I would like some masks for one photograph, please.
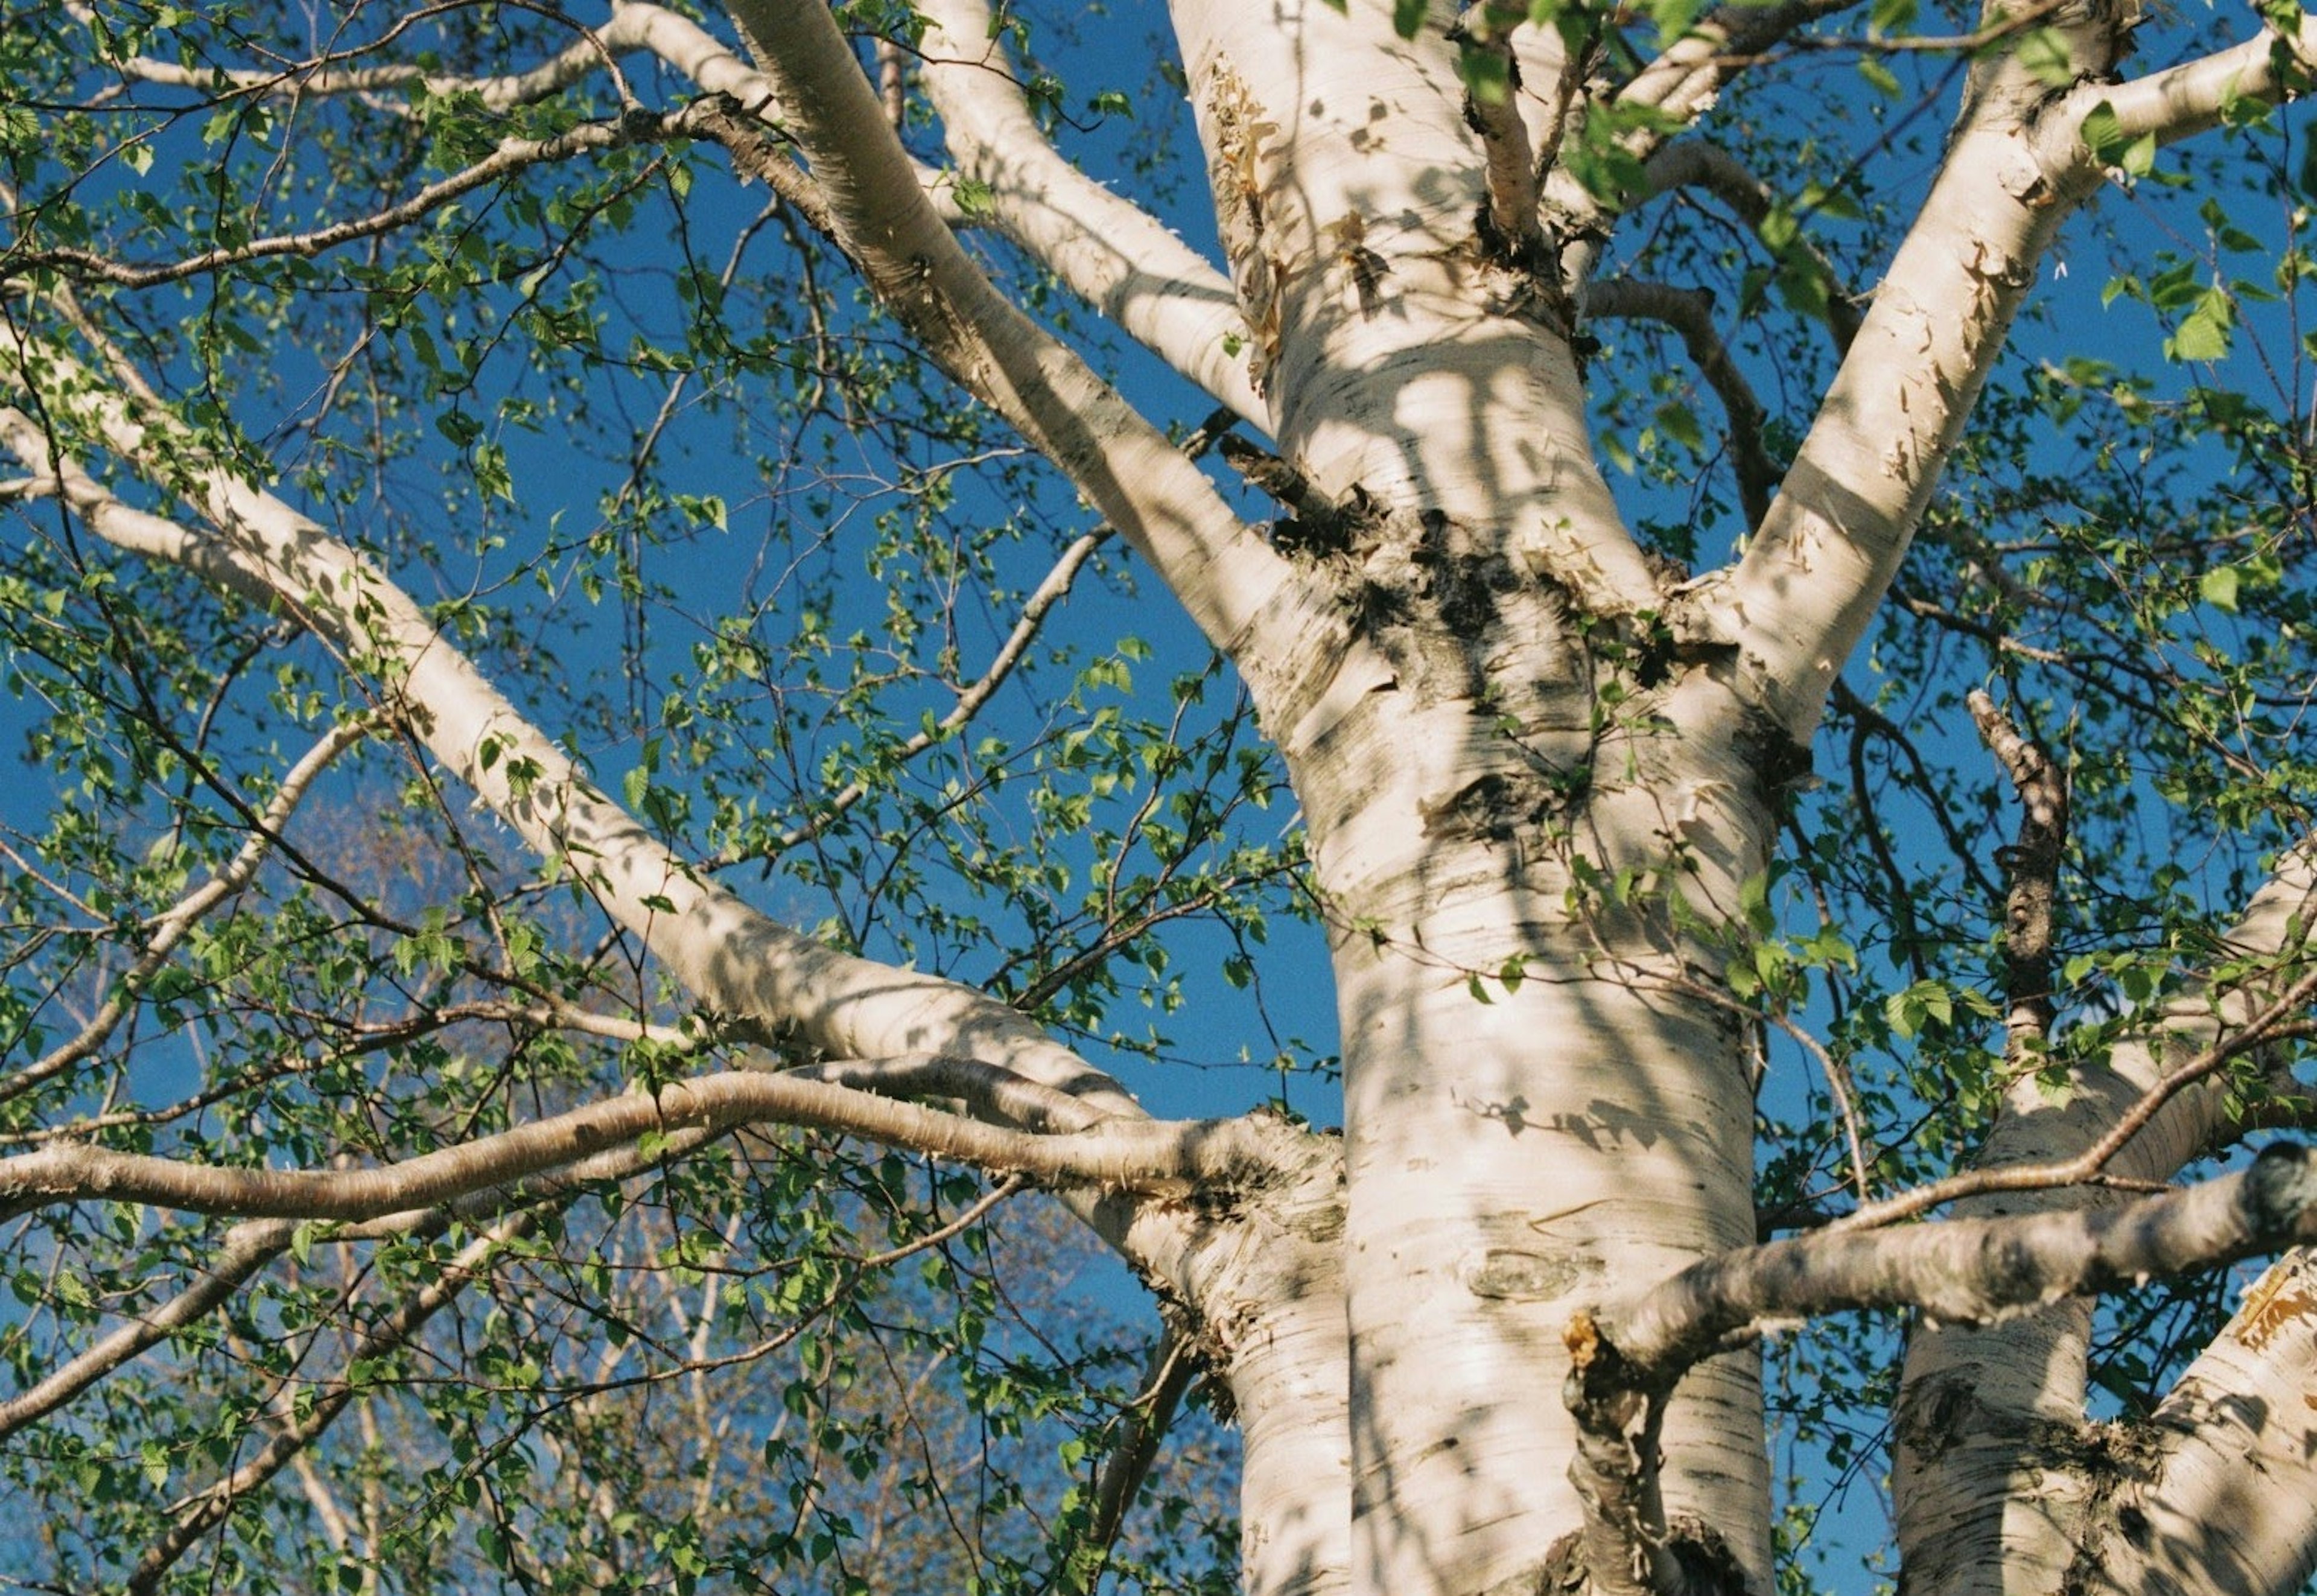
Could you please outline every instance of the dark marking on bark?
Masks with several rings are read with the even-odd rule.
[[[1439,800],[1418,803],[1425,836],[1444,841],[1470,840],[1501,842],[1538,822],[1561,802],[1560,794],[1540,776],[1526,772],[1490,772]]]
[[[1489,1249],[1466,1276],[1465,1286],[1476,1296],[1506,1301],[1548,1301],[1565,1295],[1585,1272],[1574,1260],[1553,1257],[1514,1248]]]
[[[1702,1521],[1686,1515],[1671,1520],[1665,1543],[1674,1566],[1674,1583],[1660,1596],[1751,1596],[1741,1569],[1723,1536]],[[1557,1539],[1535,1569],[1489,1588],[1479,1596],[1578,1596],[1594,1588],[1586,1564],[1582,1533],[1572,1532]]]
[[[1738,734],[1737,744],[1744,764],[1756,778],[1760,794],[1774,812],[1781,812],[1814,777],[1812,756],[1810,746],[1796,741],[1779,722],[1758,709],[1749,709],[1745,728]]]

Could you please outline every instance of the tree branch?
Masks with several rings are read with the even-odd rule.
[[[2282,103],[2307,91],[2317,59],[2317,20],[2305,16],[2290,37],[2269,28],[2239,44],[2119,85],[2084,85],[2071,98],[2071,116],[2058,119],[2054,132],[2080,140],[2083,118],[2104,103],[2113,112],[2119,142],[2152,135],[2160,143],[2176,142],[2218,127],[2231,104]]]
[[[148,1596],[187,1549],[223,1521],[241,1499],[263,1485],[329,1428],[358,1392],[357,1384],[343,1376],[282,1428],[257,1455],[190,1502],[163,1537],[146,1550],[125,1586],[129,1596]],[[387,1356],[407,1345],[429,1320],[479,1276],[495,1252],[537,1224],[537,1215],[516,1215],[470,1243],[452,1263],[363,1336],[346,1361],[347,1368]]]
[[[2301,1590],[2317,1565],[2317,1458],[2307,1394],[2317,1386],[2317,1336],[2308,1332],[2317,1312],[2317,1259],[2302,1248],[2284,1257],[2250,1287],[2226,1328],[2194,1363],[2134,1438],[2150,1443],[2123,1454],[2113,1487],[2099,1500],[2071,1569],[2077,1589],[2104,1596],[2160,1590],[2192,1596]]]
[[[2016,1072],[2034,1072],[2046,1054],[2055,1014],[2052,991],[2052,965],[2057,883],[2070,817],[2067,776],[2043,748],[2025,737],[1983,691],[1973,690],[1967,697],[1968,710],[1982,736],[2006,771],[2022,803],[2023,812],[2014,845],[1998,853],[2008,878],[2003,948],[2007,991],[2007,1065]]]
[[[1713,295],[1709,290],[1620,278],[1594,284],[1588,295],[1588,313],[1595,318],[1653,319],[1674,329],[1703,378],[1714,390],[1728,418],[1730,447],[1746,526],[1759,526],[1766,516],[1780,473],[1762,445],[1762,426],[1767,417],[1746,378],[1731,358],[1713,321]]]
[[[130,551],[182,564],[217,583],[287,610],[319,636],[364,660],[380,701],[545,859],[576,874],[613,918],[638,935],[711,1009],[784,1032],[804,1048],[839,1057],[881,1057],[935,1046],[993,1061],[1119,1116],[1142,1115],[1130,1096],[1009,1007],[953,982],[838,953],[773,921],[675,856],[583,776],[568,752],[523,718],[381,571],[313,521],[216,465],[166,416],[106,392],[72,356],[49,345],[21,345],[15,380],[49,389],[49,407],[91,430],[110,450],[196,499],[221,533],[204,538],[155,515],[130,508],[74,466],[65,474],[67,502],[100,536]],[[62,452],[20,412],[0,412],[0,444],[49,466]]]
[[[10,1100],[95,1054],[134,1009],[142,990],[202,917],[246,885],[266,857],[313,780],[338,756],[362,740],[373,728],[372,717],[363,715],[335,726],[288,770],[260,816],[252,836],[223,868],[157,919],[144,950],[120,977],[112,991],[76,1035],[0,1082],[0,1102]],[[17,413],[0,409],[0,440],[13,448],[23,418]]]
[[[1776,256],[1791,250],[1803,255],[1823,286],[1823,318],[1838,355],[1847,353],[1861,325],[1861,315],[1830,260],[1802,233],[1780,245],[1772,245],[1765,228],[1776,211],[1776,195],[1731,153],[1707,139],[1693,136],[1668,142],[1652,153],[1644,166],[1653,194],[1686,187],[1700,187],[1730,208]]]
[[[2080,167],[2043,162],[2032,124],[2017,101],[2014,67],[1999,61],[1976,73],[1966,116],[1921,211],[1897,254],[1759,532],[1726,580],[1708,586],[1721,610],[1706,625],[1738,643],[1761,707],[1799,743],[1807,743],[1821,715],[1828,688],[1880,605],[2058,226],[2092,190],[2092,177]]]
[[[2247,1170],[2102,1212],[2054,1212],[2009,1219],[1945,1221],[1896,1231],[1827,1233],[1738,1250],[1703,1260],[1631,1302],[1578,1314],[1567,1333],[1573,1361],[1564,1394],[1583,1436],[1570,1474],[1588,1508],[1588,1565],[1602,1590],[1670,1592],[1682,1588],[1667,1569],[1661,1511],[1653,1513],[1657,1465],[1652,1430],[1665,1401],[1686,1369],[1773,1319],[1816,1317],[1856,1309],[1908,1307],[1946,1323],[1985,1324],[2080,1295],[2107,1291],[2251,1256],[2294,1240],[2317,1239],[2317,1163],[2296,1143],[2266,1147]],[[1602,1580],[1604,1566],[1647,1574],[1629,1582]]]
[[[784,118],[836,212],[838,242],[860,263],[872,289],[951,376],[1006,419],[1069,476],[1168,585],[1208,639],[1229,657],[1244,661],[1284,630],[1299,631],[1298,612],[1320,603],[1284,560],[1238,518],[1207,479],[1078,358],[996,291],[909,178],[907,157],[834,19],[818,0],[739,0],[731,10],[779,91]]]
[[[923,42],[923,78],[962,174],[987,189],[989,213],[1005,234],[1111,321],[1241,417],[1267,430],[1270,412],[1250,381],[1246,352],[1254,346],[1230,280],[1142,209],[1087,177],[1060,154],[1036,123],[983,0],[925,0],[918,12],[933,24]]]
[[[710,101],[677,112],[660,115],[639,110],[614,121],[586,122],[547,139],[507,138],[488,157],[379,211],[299,233],[269,236],[228,247],[215,248],[174,262],[132,265],[77,247],[40,248],[0,256],[0,282],[45,270],[137,290],[183,280],[254,261],[283,257],[309,258],[344,243],[377,236],[421,219],[445,202],[530,166],[563,161],[579,155],[706,135],[701,121],[721,109]]]
[[[286,1218],[246,1221],[232,1226],[191,1284],[151,1310],[139,1314],[0,1404],[0,1439],[54,1412],[120,1367],[199,1321],[291,1246],[298,1224]],[[497,1216],[513,1205],[552,1198],[666,1167],[688,1156],[721,1133],[701,1126],[677,1130],[648,1150],[638,1143],[609,1150],[542,1175],[471,1196],[446,1207],[406,1210],[333,1231],[332,1241],[358,1241],[440,1233],[453,1218],[473,1222]]]
[[[1260,1121],[1105,1120],[1078,1134],[1051,1135],[1016,1131],[846,1088],[782,1074],[736,1071],[675,1080],[385,1166],[347,1170],[271,1170],[217,1166],[63,1142],[0,1160],[0,1218],[60,1202],[96,1198],[148,1203],[181,1211],[250,1216],[360,1221],[434,1205],[571,1165],[619,1144],[684,1127],[719,1131],[766,1122],[837,1131],[990,1170],[1026,1173],[1052,1183],[1144,1190],[1240,1179],[1275,1161],[1277,1140]]]

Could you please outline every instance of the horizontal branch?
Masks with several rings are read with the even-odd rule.
[[[1631,1303],[1593,1314],[1594,1329],[1614,1348],[1635,1389],[1667,1390],[1686,1367],[1764,1321],[1813,1317],[1865,1308],[1915,1307],[1937,1323],[1989,1323],[2053,1303],[2230,1263],[2300,1241],[2317,1240],[2317,1161],[2298,1143],[2278,1143],[2263,1149],[2249,1169],[2206,1182],[2100,1210],[2060,1211],[2006,1218],[1942,1221],[1888,1231],[1820,1233],[1732,1251],[1699,1262]]]
[[[2236,45],[2119,85],[2086,85],[2076,90],[2070,102],[2074,115],[2055,120],[2054,129],[2079,139],[2084,116],[2105,104],[2116,119],[2113,135],[2120,143],[2152,136],[2160,143],[2175,142],[2219,127],[2232,105],[2282,103],[2302,91],[2291,76],[2297,72],[2304,81],[2317,68],[2317,20],[2304,15],[2291,38],[2268,29]]]
[[[237,1224],[200,1263],[194,1278],[174,1296],[132,1317],[14,1395],[0,1402],[0,1439],[53,1412],[147,1350],[173,1338],[220,1305],[254,1276],[291,1247],[299,1224],[291,1219],[261,1219]],[[366,1241],[443,1232],[452,1220],[495,1218],[512,1206],[568,1197],[586,1188],[666,1168],[703,1146],[720,1134],[702,1126],[680,1130],[648,1149],[636,1143],[579,1161],[554,1172],[477,1194],[446,1206],[407,1209],[335,1230],[329,1240]]]
[[[47,270],[132,289],[148,288],[212,273],[232,265],[280,257],[309,258],[343,244],[383,234],[422,219],[448,202],[528,167],[633,146],[706,136],[695,123],[720,110],[713,102],[705,102],[665,115],[639,111],[614,120],[583,123],[548,139],[506,138],[486,157],[378,211],[298,233],[268,236],[228,247],[214,248],[173,262],[133,265],[76,247],[33,249],[0,257],[0,281]]]
[[[437,1204],[568,1165],[657,1133],[779,1123],[836,1131],[997,1171],[1021,1172],[1056,1184],[1147,1190],[1240,1178],[1273,1164],[1276,1152],[1259,1121],[1106,1121],[1075,1134],[1050,1135],[1017,1131],[838,1086],[780,1074],[737,1071],[673,1081],[386,1166],[348,1170],[252,1170],[120,1152],[82,1143],[59,1143],[0,1161],[0,1218],[61,1202],[94,1199],[140,1202],[181,1211],[250,1216],[359,1221]]]

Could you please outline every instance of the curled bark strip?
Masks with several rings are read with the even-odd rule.
[[[2069,823],[2069,790],[2065,773],[2041,746],[2025,736],[1983,691],[1973,691],[1966,704],[1982,737],[2002,766],[2024,806],[2016,842],[1998,855],[2008,879],[2003,946],[2006,968],[2008,1057],[2014,1068],[2028,1068],[2047,1045],[2055,1014],[2052,994],[2052,964],[2058,875]]]
[[[63,1201],[95,1198],[144,1202],[183,1211],[261,1216],[360,1220],[438,1203],[569,1165],[649,1134],[693,1127],[727,1129],[755,1123],[781,1123],[835,1130],[997,1170],[1017,1171],[1058,1183],[1151,1190],[1239,1177],[1276,1163],[1275,1149],[1257,1121],[1108,1122],[1073,1135],[1051,1136],[1008,1130],[908,1103],[794,1077],[742,1071],[699,1077],[598,1103],[389,1166],[353,1170],[255,1170],[215,1166],[61,1142],[0,1161],[0,1216]]]

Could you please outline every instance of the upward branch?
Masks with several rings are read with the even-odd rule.
[[[206,536],[124,504],[73,463],[54,440],[21,411],[0,411],[0,443],[33,470],[58,473],[67,502],[100,536],[130,551],[186,566],[209,579],[285,610],[359,662],[389,711],[549,862],[578,878],[610,915],[638,936],[703,1003],[836,1057],[872,1057],[929,1050],[978,1056],[1081,1097],[1115,1115],[1141,1116],[1131,1097],[1012,1009],[956,983],[841,954],[773,921],[672,853],[587,780],[564,749],[532,724],[434,627],[423,610],[370,561],[286,504],[211,462],[166,414],[121,397],[72,356],[51,345],[21,344],[12,381],[40,391],[46,408],[199,506],[218,533]]]
[[[841,242],[884,302],[955,380],[1000,414],[1061,469],[1153,567],[1214,646],[1241,661],[1279,641],[1302,585],[1288,565],[1233,513],[1207,478],[1074,354],[997,294],[911,177],[907,156],[832,15],[818,0],[738,0],[730,9],[779,92],[783,117],[830,202]]]

